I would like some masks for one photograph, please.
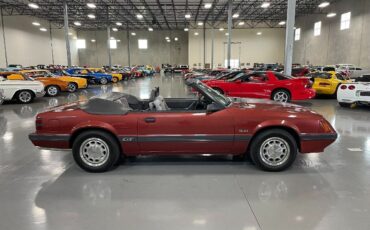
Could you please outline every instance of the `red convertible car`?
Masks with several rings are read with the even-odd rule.
[[[71,149],[76,163],[82,168],[91,172],[102,172],[108,170],[117,163],[120,157],[124,156],[177,154],[230,154],[236,156],[244,156],[248,154],[256,165],[265,170],[272,171],[281,171],[292,165],[298,153],[321,152],[337,138],[337,133],[326,119],[318,114],[303,107],[290,104],[283,104],[270,101],[251,99],[237,99],[233,100],[220,94],[199,81],[189,81],[189,85],[198,91],[198,98],[177,99],[171,98],[165,99],[159,95],[159,88],[152,91],[150,100],[141,100],[131,95],[120,93],[113,93],[86,101],[67,105],[36,115],[36,132],[28,136],[35,146],[48,148]]]
[[[292,100],[306,100],[315,97],[315,90],[311,88],[312,84],[308,78],[292,78],[276,72],[268,71],[258,71],[256,72],[251,72],[243,74],[239,74],[230,79],[206,82],[206,84],[220,93],[233,97],[242,97],[257,98],[270,99],[281,102],[288,102]]]

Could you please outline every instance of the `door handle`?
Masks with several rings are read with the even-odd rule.
[[[143,120],[147,123],[155,123],[156,122],[156,118],[152,117],[148,117]]]

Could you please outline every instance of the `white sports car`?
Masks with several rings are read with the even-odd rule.
[[[339,86],[337,93],[337,99],[339,103],[340,106],[345,107],[350,107],[353,103],[359,104],[363,104],[370,105],[370,82],[355,82],[351,83],[344,83]]]
[[[2,93],[2,98],[0,95],[0,101],[12,100],[14,99],[21,103],[25,104],[28,103],[32,102],[35,97],[41,97],[45,95],[44,86],[40,81],[32,81],[10,80],[6,80],[5,78],[1,77],[0,78],[0,90]]]

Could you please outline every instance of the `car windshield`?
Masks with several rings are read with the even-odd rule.
[[[197,88],[202,91],[200,93],[208,97],[215,102],[222,105],[226,107],[226,106],[230,105],[232,101],[228,98],[204,84],[199,81],[195,84],[197,84]]]
[[[230,79],[227,80],[231,82],[236,80],[245,75],[245,73],[240,73],[238,74],[234,77]]]

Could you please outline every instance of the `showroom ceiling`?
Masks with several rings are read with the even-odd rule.
[[[207,28],[213,27],[218,28],[227,22],[227,0],[201,0],[197,1],[193,0],[97,0],[93,1],[85,0],[67,0],[69,13],[70,26],[82,29],[105,29],[108,25],[117,26],[116,23],[122,23],[123,28],[140,29],[147,29],[150,27],[156,29],[169,29],[202,28],[202,26],[197,24],[202,21]],[[284,26],[280,22],[285,20],[286,16],[287,0],[233,0],[233,11],[234,17],[233,22],[235,28],[260,27],[275,27]],[[23,0],[0,0],[0,5],[4,16],[11,15],[30,15],[51,21],[56,27],[63,27],[63,0],[35,0],[31,1]],[[323,1],[319,0],[297,0],[297,16],[316,13],[321,14],[326,12],[317,6]],[[30,2],[37,4],[38,8],[36,9],[29,7]],[[94,3],[95,7],[88,7],[86,3]],[[264,2],[271,3],[266,7],[261,7]],[[82,25],[75,25],[74,22],[80,22]],[[190,14],[190,18],[185,18],[186,14]]]

